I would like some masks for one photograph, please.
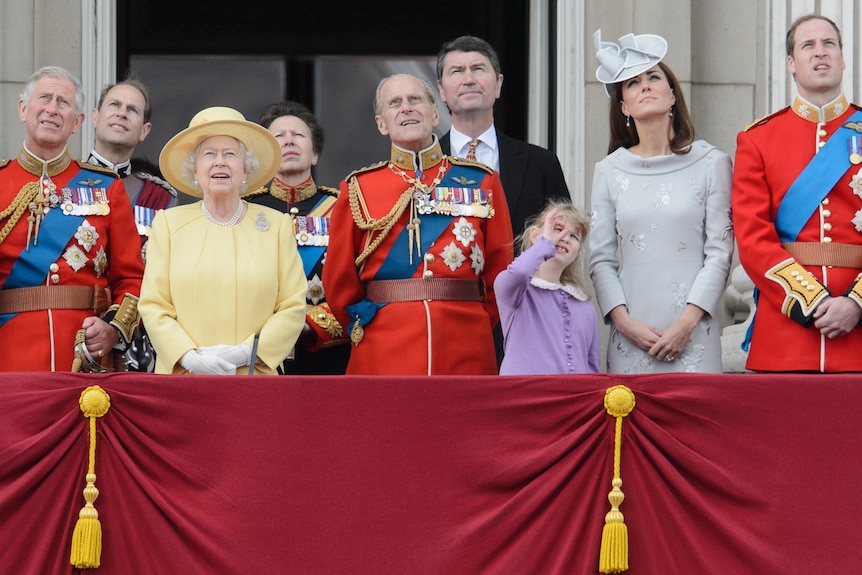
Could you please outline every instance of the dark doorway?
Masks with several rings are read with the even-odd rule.
[[[388,153],[388,141],[376,132],[371,105],[374,87],[384,72],[425,70],[433,80],[435,55],[444,42],[466,33],[487,39],[499,53],[505,79],[501,100],[496,105],[495,119],[500,130],[522,139],[526,130],[528,0],[440,0],[424,3],[405,3],[388,0],[330,0],[302,2],[265,0],[190,2],[171,0],[119,1],[117,7],[117,75],[122,78],[130,68],[150,87],[154,110],[152,135],[139,148],[140,155],[156,161],[161,147],[201,108],[213,105],[233,106],[253,121],[266,104],[282,99],[298,100],[312,106],[326,132],[326,146],[316,176],[320,183],[334,186],[350,170],[384,159]],[[450,122],[444,110],[440,128],[444,132]]]

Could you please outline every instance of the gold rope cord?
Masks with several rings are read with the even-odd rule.
[[[356,177],[352,177],[348,183],[349,199],[352,214],[357,227],[363,231],[380,232],[365,248],[355,260],[355,264],[358,269],[372,252],[373,253],[389,233],[414,198],[414,192],[418,191],[424,194],[429,194],[442,180],[449,166],[449,162],[444,158],[439,167],[438,172],[431,184],[427,186],[418,179],[408,176],[405,171],[397,168],[391,161],[388,166],[395,174],[400,176],[410,187],[400,197],[388,214],[379,220],[371,218]],[[411,249],[411,264],[412,262],[412,247],[414,236],[418,239],[418,231],[419,219],[414,207],[411,211],[411,218],[407,228],[411,231],[410,237]],[[367,219],[364,214],[369,214]],[[419,241],[416,248],[419,249]]]
[[[7,208],[0,212],[0,220],[8,217],[9,219],[0,231],[0,245],[6,239],[11,231],[20,219],[25,210],[29,208],[30,204],[39,193],[40,189],[38,181],[26,183]]]
[[[355,265],[359,267],[387,236],[397,221],[404,212],[411,201],[415,187],[412,186],[402,193],[398,200],[390,211],[380,219],[376,220],[370,217],[366,218],[361,209],[359,203],[363,203],[362,207],[367,212],[367,208],[364,204],[364,199],[357,180],[355,176],[350,179],[348,184],[349,198],[349,203],[354,221],[361,231],[379,232],[373,240],[355,260]]]

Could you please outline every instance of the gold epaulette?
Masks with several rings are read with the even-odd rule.
[[[112,176],[115,178],[119,178],[118,174],[114,171],[108,168],[94,164],[92,164],[82,160],[74,160],[75,162],[80,168],[101,173]]]
[[[337,198],[340,194],[340,190],[336,188],[332,188],[327,186],[317,186],[318,191],[323,193]]]
[[[269,193],[270,189],[266,186],[262,186],[258,188],[241,194],[241,198],[246,198],[263,194]]]
[[[483,163],[477,161],[471,160],[466,159],[455,156],[449,156],[448,158],[451,164],[456,165],[472,167],[479,168],[490,174],[494,173],[492,169]]]
[[[345,178],[345,182],[349,180],[353,177],[366,172],[374,171],[383,167],[388,164],[388,160],[382,161],[372,165],[355,170],[347,175]]]
[[[763,117],[748,125],[743,131],[747,131],[753,128],[761,125],[766,123],[772,118],[787,111],[792,107],[788,106],[784,108]]]
[[[134,172],[133,175],[140,179],[149,181],[163,188],[176,198],[177,194],[177,191],[171,184],[162,178],[144,171]]]

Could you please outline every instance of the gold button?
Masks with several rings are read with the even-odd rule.
[[[801,280],[801,284],[804,288],[805,287],[809,286],[809,282],[807,280],[803,280],[802,282]]]
[[[432,271],[430,270],[425,270],[423,273],[423,278],[428,279],[433,278],[434,275]]]
[[[434,255],[430,253],[426,253],[424,257],[425,262],[429,263],[433,263],[435,261],[435,257]]]
[[[829,204],[829,198],[827,197],[828,198],[824,198],[821,203],[824,205],[824,206]]]
[[[829,217],[831,216],[831,211],[828,209],[824,209],[822,213],[824,217],[828,218]]]
[[[55,273],[59,271],[59,267],[58,264],[54,263],[52,263],[49,268],[52,273]]]
[[[823,242],[826,243],[830,243],[832,242],[832,238],[827,236],[823,238]]]
[[[822,129],[820,129],[818,133],[819,136],[822,137],[826,137],[827,135],[827,134],[826,130]]]
[[[822,148],[826,143],[825,141],[822,141],[818,142],[818,147]]]
[[[816,289],[815,286],[810,285],[805,288],[809,291],[814,291]]]
[[[60,279],[58,274],[52,274],[50,277],[50,281],[55,284],[58,283],[59,283]]]
[[[825,231],[831,231],[832,227],[832,225],[828,222],[823,225]]]

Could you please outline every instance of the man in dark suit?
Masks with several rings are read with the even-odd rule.
[[[473,36],[462,36],[443,45],[437,57],[438,89],[452,116],[452,129],[439,140],[444,153],[477,160],[499,172],[509,208],[513,231],[516,236],[523,231],[525,222],[529,217],[539,213],[550,199],[571,200],[558,157],[548,150],[507,136],[496,130],[494,125],[493,106],[500,95],[503,79],[497,54],[488,42]]]

